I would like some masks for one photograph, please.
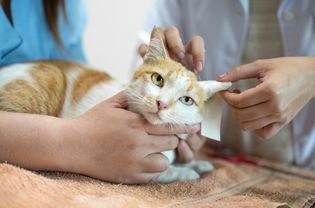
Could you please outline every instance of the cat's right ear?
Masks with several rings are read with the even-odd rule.
[[[151,33],[151,37],[149,46],[147,51],[144,57],[144,62],[146,62],[150,60],[154,60],[165,59],[169,58],[169,55],[166,49],[166,46],[164,42],[163,35],[162,35],[160,30],[155,25]]]

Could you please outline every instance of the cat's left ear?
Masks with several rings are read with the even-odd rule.
[[[154,27],[151,33],[151,38],[149,46],[147,51],[144,57],[144,62],[145,62],[151,59],[152,60],[165,59],[169,58],[169,55],[166,49],[166,46],[164,42],[163,37],[160,31],[157,27]]]
[[[206,97],[205,101],[206,100],[207,100],[211,97],[216,93],[220,91],[228,89],[233,84],[230,82],[219,82],[211,80],[212,81],[200,81],[198,82],[200,87],[204,90]]]

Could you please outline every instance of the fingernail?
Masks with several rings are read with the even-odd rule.
[[[184,140],[180,140],[178,146],[178,148],[182,148],[186,145],[184,143],[186,142]]]
[[[196,64],[195,68],[197,71],[201,71],[203,67],[203,65],[201,61],[198,61]]]
[[[223,74],[216,77],[217,79],[221,79],[225,77],[226,75],[226,73]]]
[[[184,59],[185,57],[185,53],[181,51],[178,53],[178,57],[181,59]]]
[[[198,124],[194,124],[192,127],[192,133],[197,133],[200,129],[200,125]]]

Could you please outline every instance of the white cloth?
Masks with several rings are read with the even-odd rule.
[[[216,76],[225,72],[231,68],[241,64],[248,30],[250,22],[249,19],[249,0],[186,0],[156,0],[149,14],[143,31],[149,33],[152,29],[154,25],[163,26],[175,25],[181,32],[184,42],[194,35],[200,35],[204,38],[206,46],[206,60],[205,67],[201,75],[202,79],[215,79]],[[284,56],[315,56],[315,1],[311,0],[282,0],[277,12],[277,18],[280,28]],[[298,114],[292,122],[293,150],[294,158],[294,162],[299,165],[315,168],[315,102],[313,98]],[[227,121],[230,117],[229,113],[226,109],[223,115],[222,136],[223,140],[236,140],[241,137],[240,131],[237,126],[233,125]]]

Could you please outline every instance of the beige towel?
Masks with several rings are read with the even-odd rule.
[[[94,208],[109,207],[113,208],[120,207],[154,207],[205,207],[209,208],[216,207],[227,207],[231,208],[238,207],[253,207],[257,208],[280,207],[305,208],[310,207],[315,201],[315,181],[303,179],[297,177],[285,175],[273,172],[250,165],[237,165],[219,160],[211,160],[217,169],[211,173],[206,175],[200,180],[188,182],[181,182],[165,185],[156,184],[142,185],[123,185],[111,184],[80,175],[63,173],[49,172],[33,172],[7,164],[0,164],[0,208],[23,207],[30,207],[34,208],[39,207],[59,207]],[[298,172],[315,176],[314,172],[294,168]]]

